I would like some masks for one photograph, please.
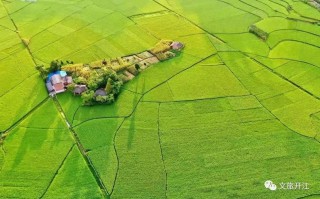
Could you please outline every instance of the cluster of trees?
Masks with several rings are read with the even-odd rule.
[[[267,32],[265,32],[256,26],[255,25],[251,25],[249,28],[249,32],[254,34],[259,37],[263,40],[266,41],[268,37],[269,36]]]
[[[36,66],[36,70],[38,70],[40,74],[40,76],[44,79],[46,79],[49,73],[55,72],[61,70],[61,68],[65,63],[61,60],[54,60],[52,61],[51,61],[50,65],[47,69],[44,65],[38,65]],[[66,64],[74,64],[73,63],[73,61],[66,61]]]
[[[68,85],[68,90],[73,92],[75,88],[76,84],[86,85],[88,89],[87,91],[83,92],[81,96],[83,100],[83,105],[93,105],[99,103],[113,103],[120,92],[123,83],[121,79],[115,71],[107,68],[95,69],[91,69],[85,70],[85,67],[80,70],[70,71],[66,70],[66,72],[73,76],[73,84]],[[62,60],[53,60],[47,68],[42,65],[35,66],[39,72],[42,78],[45,80],[49,74],[53,72],[60,71],[65,64]],[[104,93],[101,95],[95,93],[99,89],[103,89]],[[73,61],[66,61],[66,64],[73,64]]]
[[[48,68],[49,73],[54,72],[61,70],[61,67],[67,64],[72,64],[75,62],[71,61],[68,60],[66,61],[65,62],[61,60],[54,60],[52,61],[51,61],[49,69]]]
[[[46,79],[49,72],[48,73],[48,69],[43,66],[45,65],[38,65],[34,68],[36,68],[36,70],[38,70],[42,79],[45,80]]]
[[[106,70],[106,71],[93,75],[87,80],[88,90],[81,95],[83,102],[84,105],[93,105],[98,103],[103,104],[101,103],[106,103],[108,104],[113,103],[120,92],[123,82],[115,72],[110,70]],[[95,91],[98,89],[103,89],[105,93],[105,95],[96,94]],[[79,81],[79,78],[76,80]]]

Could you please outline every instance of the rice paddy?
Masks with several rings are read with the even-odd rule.
[[[124,1],[78,0],[58,1],[51,0],[25,1],[3,1],[0,6],[0,198],[109,198],[113,199],[134,198],[320,198],[320,147],[319,143],[320,117],[320,39],[320,11],[301,0],[142,0]],[[35,69],[36,65],[49,65],[52,60],[68,60],[77,63],[90,63],[94,61],[124,56],[150,49],[163,38],[181,41],[186,47],[175,58],[155,64],[124,85],[115,103],[108,105],[82,106],[81,98],[68,93],[63,93],[51,98],[46,91],[43,81]],[[283,183],[308,183],[308,189],[297,187],[291,189],[282,187]],[[265,187],[265,180],[270,180],[277,185],[277,190],[271,191]]]

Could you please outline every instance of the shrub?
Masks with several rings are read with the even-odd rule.
[[[50,65],[49,69],[49,73],[54,72],[61,70],[61,62],[57,60],[55,60],[51,62]]]
[[[89,106],[94,104],[95,101],[94,97],[95,99],[94,95],[94,91],[90,90],[87,91],[83,93],[82,93],[81,97],[83,101],[83,105],[89,105]]]
[[[249,29],[249,32],[254,34],[264,40],[264,41],[267,40],[268,36],[268,33],[265,32],[254,25],[251,25]]]

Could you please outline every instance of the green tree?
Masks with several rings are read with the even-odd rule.
[[[113,81],[110,77],[107,82],[107,84],[105,88],[105,90],[107,94],[111,93],[113,89],[113,84],[112,86],[113,82]]]
[[[81,97],[83,101],[83,105],[87,105],[88,106],[93,105],[95,101],[94,96],[94,91],[90,90],[87,91],[83,93],[82,93]]]
[[[96,79],[89,79],[88,84],[89,89],[93,90],[97,90],[99,86],[98,87],[98,83],[94,80]]]
[[[59,60],[55,60],[51,62],[50,65],[49,72],[55,72],[61,70],[61,62],[57,61]]]
[[[75,88],[76,84],[74,83],[70,84],[67,86],[67,90],[70,92],[73,92]]]
[[[140,65],[138,64],[139,63],[135,64],[135,69],[138,70],[140,69]]]
[[[105,103],[107,100],[107,96],[103,96],[97,95],[99,96],[96,96],[95,100],[100,103]]]
[[[84,79],[86,78],[79,76],[81,77],[74,78],[73,81],[77,84],[87,84],[87,79]]]
[[[36,70],[38,70],[40,74],[40,76],[44,79],[46,79],[48,74],[47,68],[46,70],[43,65],[38,65],[34,68],[36,68]]]
[[[115,98],[113,94],[110,94],[106,96],[106,102],[110,104],[114,102],[115,100]]]
[[[120,80],[115,82],[114,81],[113,86],[112,92],[114,95],[118,95],[120,91],[123,84],[124,83]]]

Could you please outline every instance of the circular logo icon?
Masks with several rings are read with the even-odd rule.
[[[266,188],[272,191],[275,191],[277,188],[276,184],[274,184],[271,180],[267,180],[267,182],[266,180],[264,184]]]

